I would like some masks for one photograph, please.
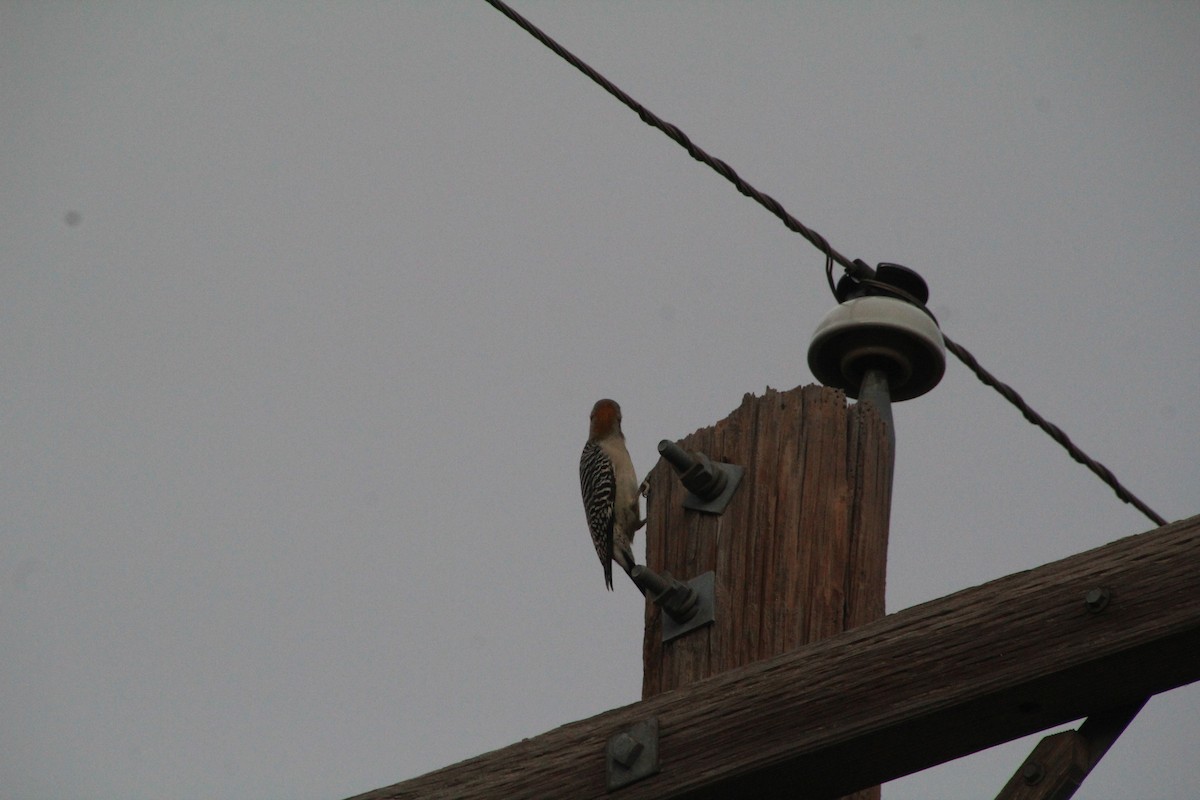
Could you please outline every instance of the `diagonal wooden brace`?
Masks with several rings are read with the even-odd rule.
[[[997,796],[996,800],[1069,800],[1092,770],[1144,705],[1144,701],[1089,716],[1078,730],[1060,732],[1043,738]]]

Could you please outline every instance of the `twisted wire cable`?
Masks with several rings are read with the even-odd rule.
[[[832,263],[837,262],[852,277],[880,288],[885,286],[872,280],[874,271],[862,261],[853,261],[834,249],[825,238],[788,213],[778,201],[756,189],[725,162],[710,155],[694,143],[682,130],[658,117],[581,59],[569,51],[501,0],[484,0],[489,4],[636,113],[643,122],[659,130],[681,146],[695,159],[707,165],[735,186],[739,192],[757,202],[782,221],[785,227],[802,236],[826,256],[826,276],[831,290],[836,294],[832,276]],[[1159,526],[1168,522],[1121,484],[1107,467],[1088,456],[1057,426],[1049,422],[1030,407],[1016,391],[983,368],[970,352],[943,334],[946,348],[976,375],[981,382],[994,389],[1019,410],[1027,421],[1041,429],[1068,452],[1073,459],[1087,467],[1112,489],[1120,500],[1133,506]],[[929,312],[917,299],[907,295],[907,300]],[[888,287],[884,290],[894,294],[907,294]]]
[[[860,266],[832,248],[824,237],[806,226],[786,211],[778,201],[753,187],[725,162],[710,155],[698,146],[679,128],[661,119],[589,65],[531,23],[501,0],[484,0],[548,48],[580,71],[636,113],[643,122],[659,130],[681,146],[695,159],[705,164],[732,183],[740,193],[756,201],[781,220],[786,227],[804,237],[821,252],[841,265],[852,275],[859,275]]]
[[[963,347],[943,335],[946,347],[986,385],[990,386],[1021,411],[1026,420],[1038,427],[1064,448],[1074,460],[1086,466],[1114,491],[1119,499],[1133,506],[1159,526],[1166,525],[1167,521],[1122,485],[1109,469],[1083,452],[1059,427],[1049,422],[1031,408],[1013,388],[1002,382],[981,366],[975,357]]]

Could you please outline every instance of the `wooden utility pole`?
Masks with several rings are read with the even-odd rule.
[[[854,800],[878,800],[880,783],[1013,739],[1087,716],[1080,728],[1046,737],[1001,791],[998,800],[1066,800],[1151,696],[1200,679],[1200,516],[883,617],[893,455],[890,402],[914,398],[936,386],[944,368],[941,333],[922,307],[929,295],[918,275],[898,265],[881,264],[866,288],[887,288],[907,302],[838,284],[839,306],[820,323],[809,350],[809,366],[820,380],[861,399],[849,408],[843,391],[813,386],[747,398],[727,419],[659,449],[666,459],[650,473],[646,564],[630,574],[651,600],[645,618],[643,700],[361,797],[355,800],[539,798],[545,797],[704,800],[748,796],[766,800],[829,800],[855,791]],[[713,461],[741,467],[740,482],[722,482]],[[690,496],[674,471],[701,497]]]
[[[746,473],[728,507],[721,516],[685,509],[686,490],[665,460],[652,471],[647,509],[647,566],[685,581],[713,570],[715,582],[714,623],[663,643],[661,610],[648,603],[644,639],[643,699],[815,642],[883,616],[893,455],[886,425],[868,402],[848,406],[843,391],[809,385],[784,392],[768,389],[762,397],[746,395],[739,409],[714,426],[697,431],[678,443],[685,451],[698,451],[717,461],[744,466]],[[853,795],[861,800],[880,797],[877,787]]]

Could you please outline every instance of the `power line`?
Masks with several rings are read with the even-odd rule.
[[[698,146],[678,127],[661,119],[581,59],[569,51],[501,0],[484,0],[489,4],[634,111],[643,122],[659,130],[681,146],[695,159],[705,164],[732,183],[739,192],[757,202],[782,221],[787,228],[801,235],[827,257],[826,275],[833,291],[832,263],[837,262],[853,279],[873,283],[873,270],[861,260],[851,260],[833,248],[825,238],[788,213],[778,201],[753,187],[725,162],[710,155]],[[973,354],[943,334],[946,347],[986,385],[993,388],[1020,411],[1026,420],[1038,427],[1064,448],[1074,460],[1086,466],[1111,488],[1120,500],[1132,505],[1160,527],[1168,522],[1121,484],[1109,469],[1086,454],[1058,427],[1033,410],[1016,391],[983,368]],[[904,298],[924,309],[924,304],[911,297]]]
[[[996,378],[979,364],[976,358],[964,348],[943,335],[946,347],[985,384],[993,388],[1021,411],[1026,420],[1040,428],[1056,442],[1066,449],[1073,459],[1087,467],[1109,486],[1123,502],[1131,504],[1159,526],[1166,525],[1167,521],[1124,487],[1107,467],[1088,456],[1059,428],[1034,411],[1014,389]]]
[[[680,145],[695,159],[707,165],[730,182],[744,195],[756,201],[781,220],[787,228],[803,236],[819,250],[842,266],[853,276],[857,276],[864,265],[852,261],[832,248],[824,238],[792,216],[773,198],[761,192],[747,182],[727,163],[710,155],[691,141],[683,131],[658,117],[602,75],[500,0],[485,0],[547,47],[586,75],[632,110],[647,124],[658,129]]]

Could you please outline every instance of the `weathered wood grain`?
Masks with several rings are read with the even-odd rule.
[[[1086,741],[1076,730],[1057,733],[1042,739],[1019,769],[1005,785],[995,800],[1069,800],[1088,772],[1088,750]]]
[[[652,471],[647,514],[647,565],[684,580],[714,570],[717,596],[715,623],[664,644],[661,640],[660,611],[648,605],[644,644],[643,699],[789,650],[883,616],[892,460],[890,440],[878,415],[867,405],[848,406],[843,392],[819,386],[807,386],[784,392],[767,389],[762,397],[746,395],[740,407],[716,425],[696,431],[678,443],[686,450],[703,452],[715,460],[740,465],[747,471],[730,505],[720,517],[683,508],[686,491],[667,462],[662,462]],[[857,793],[852,800],[878,800],[877,788]]]
[[[892,458],[882,422],[869,406],[848,407],[841,391],[810,385],[783,393],[768,389],[763,397],[746,396],[741,406],[719,424],[696,432],[679,442],[685,449],[702,451],[715,460],[745,466],[746,474],[726,513],[717,517],[682,508],[686,491],[664,461],[651,472],[651,494],[647,504],[647,565],[685,580],[710,570],[716,573],[717,619],[714,625],[663,645],[658,608],[648,606],[644,642],[644,698],[798,647],[883,615]]]
[[[359,800],[394,798],[666,798],[832,798],[1109,708],[1117,708],[1200,679],[1200,515],[914,607],[795,650],[582,721],[399,784],[359,795]],[[608,737],[649,716],[659,717],[661,773],[609,795],[604,787],[604,749]],[[1112,601],[1098,614],[1088,611],[1082,597],[1096,586],[1110,589]]]
[[[1098,713],[1090,714],[1078,730],[1062,732],[1043,738],[997,796],[995,800],[1069,800],[1085,779],[1140,711],[1148,697],[1126,706],[1105,709]],[[1031,780],[1028,769],[1034,769],[1035,780]]]

